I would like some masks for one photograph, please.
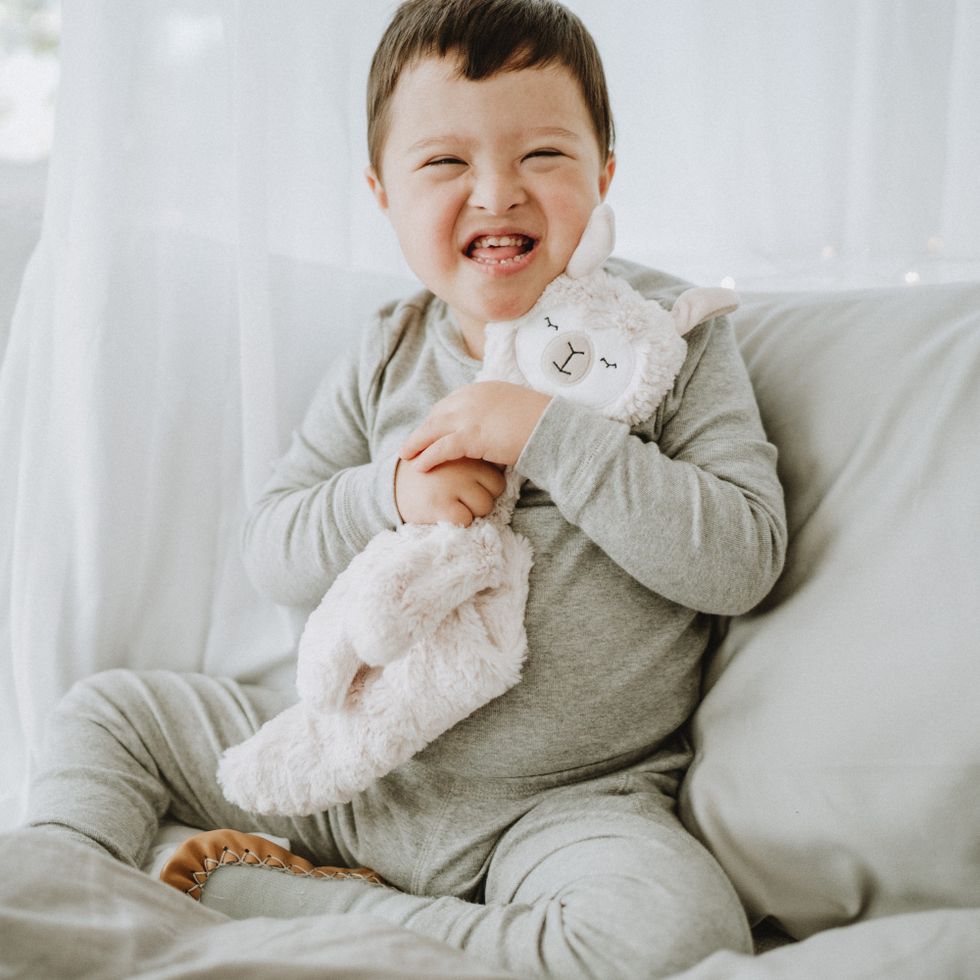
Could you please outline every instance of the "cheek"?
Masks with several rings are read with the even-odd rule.
[[[397,205],[393,204],[388,214],[403,254],[414,272],[418,272],[422,269],[431,269],[444,259],[445,251],[445,234],[445,220],[437,209],[424,199],[401,198]]]
[[[403,252],[413,269],[437,267],[448,260],[450,251],[454,249],[454,223],[451,212],[444,201],[430,194],[416,193],[409,187],[390,208],[389,216]]]
[[[584,180],[551,189],[546,205],[551,218],[552,230],[560,235],[564,247],[576,245],[595,207],[601,202],[597,188],[585,185]]]

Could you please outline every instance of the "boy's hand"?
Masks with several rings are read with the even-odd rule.
[[[465,386],[438,402],[421,425],[408,437],[400,452],[402,460],[413,460],[412,468],[425,473],[447,461],[461,459],[484,460],[502,466],[513,465],[519,457],[530,435],[551,397],[520,385],[496,381],[485,381]]]
[[[496,498],[504,491],[506,481],[503,474],[497,466],[479,459],[464,459],[447,462],[428,472],[422,472],[398,459],[395,475],[395,503],[402,520],[407,523],[431,524],[443,521],[468,527],[476,517],[484,517],[492,511]]]

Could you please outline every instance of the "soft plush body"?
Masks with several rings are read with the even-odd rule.
[[[408,524],[377,535],[337,578],[307,622],[299,647],[297,685],[300,701],[265,725],[256,735],[225,753],[218,774],[226,797],[254,812],[305,815],[348,800],[426,746],[440,734],[517,683],[528,651],[523,622],[532,557],[529,544],[508,526],[523,480],[512,467],[492,513],[469,526]],[[699,323],[736,308],[735,294],[725,289],[690,289],[681,295],[670,312],[602,269],[613,243],[612,214],[605,205],[598,207],[565,273],[551,283],[531,310],[517,321],[487,324],[484,363],[478,379],[508,381],[581,402],[608,417],[633,425],[649,417],[672,386],[687,354],[683,334]]]

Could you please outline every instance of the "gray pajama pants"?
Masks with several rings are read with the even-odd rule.
[[[721,948],[751,951],[751,937],[741,905],[721,869],[676,819],[674,803],[682,755],[665,753],[652,759],[620,759],[544,776],[490,779],[433,770],[417,758],[378,782],[350,803],[310,817],[264,817],[244,812],[224,799],[214,776],[223,749],[242,741],[288,704],[286,694],[203,675],[114,670],[76,684],[53,714],[32,788],[28,821],[33,825],[59,825],[95,841],[122,861],[139,866],[164,816],[205,830],[223,827],[288,837],[293,851],[319,865],[370,866],[395,888],[383,888],[360,882],[293,878],[250,868],[223,868],[212,882],[233,872],[251,876],[253,914],[286,915],[275,889],[294,888],[292,907],[307,913],[364,911],[466,950],[490,966],[527,976],[630,978],[670,976]]]

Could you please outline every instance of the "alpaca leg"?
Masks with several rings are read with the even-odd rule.
[[[226,798],[246,810],[259,814],[301,816],[318,812],[335,803],[348,801],[353,794],[346,785],[339,784],[329,762],[343,737],[337,723],[344,713],[313,712],[306,703],[300,701],[270,720],[254,735],[240,744],[225,751],[219,763],[217,778]]]
[[[503,579],[495,588],[485,589],[450,612],[430,636],[412,646],[404,657],[372,672],[339,712],[318,712],[302,701],[265,725],[254,737],[224,754],[218,776],[227,797],[247,809],[262,813],[304,815],[347,800],[404,762],[452,726],[517,683],[527,650],[523,622],[531,557],[529,544],[506,528],[501,536],[505,558]]]
[[[364,585],[358,581],[358,568],[350,566],[334,582],[315,611],[308,618],[299,643],[297,663],[297,690],[301,698],[320,711],[340,711],[347,700],[354,680],[364,665],[357,653],[346,628],[349,624],[347,609],[352,593]]]
[[[332,768],[331,779],[337,784],[366,786],[404,762],[465,717],[502,694],[519,681],[527,650],[524,617],[532,552],[526,540],[505,527],[502,532],[504,563],[502,580],[496,587],[485,589],[456,607],[430,636],[412,646],[406,655],[376,672],[343,712],[337,715],[338,745],[325,755],[321,765]]]
[[[348,568],[355,578],[342,611],[344,634],[348,636],[361,661],[378,667],[403,656],[412,645],[432,633],[452,610],[478,592],[498,584],[501,572],[501,554],[498,530],[482,521],[465,528],[447,524],[429,525],[405,525],[397,531],[376,536]]]

